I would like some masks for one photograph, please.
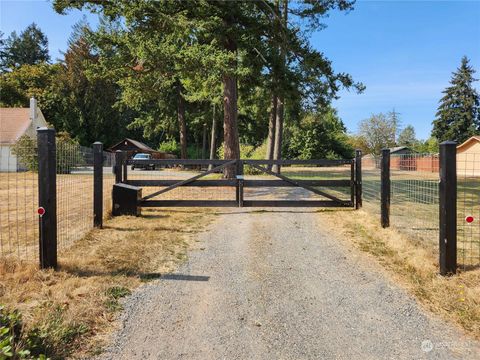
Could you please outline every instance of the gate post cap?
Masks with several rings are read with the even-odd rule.
[[[44,132],[48,131],[55,132],[55,129],[53,128],[44,127],[40,127],[35,130],[38,132]]]

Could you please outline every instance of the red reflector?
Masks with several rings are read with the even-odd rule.
[[[42,216],[43,215],[45,214],[45,209],[43,207],[39,207],[37,210],[38,215]]]
[[[466,222],[469,223],[473,223],[475,219],[474,218],[473,216],[467,216],[465,219]]]

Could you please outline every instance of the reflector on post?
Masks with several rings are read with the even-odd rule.
[[[469,224],[474,222],[474,220],[475,220],[473,216],[467,216],[465,219],[466,222],[469,223]]]

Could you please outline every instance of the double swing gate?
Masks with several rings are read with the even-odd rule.
[[[142,196],[139,196],[137,206],[142,207],[354,207],[359,208],[361,204],[361,157],[358,153],[355,159],[333,160],[257,160],[239,159],[231,160],[155,159],[143,160],[125,159],[123,153],[117,153],[117,164],[114,169],[116,176],[116,183],[122,183],[130,187],[141,189]]]

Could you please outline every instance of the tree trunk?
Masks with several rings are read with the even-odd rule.
[[[237,84],[235,76],[231,73],[228,72],[223,75],[224,111],[224,159],[228,160],[233,159],[238,159],[240,156],[239,139],[237,119]],[[225,47],[228,51],[236,53],[237,47],[235,41],[230,38],[226,39]],[[225,178],[234,178],[236,174],[236,166],[230,166],[225,169],[224,174]],[[235,69],[237,65],[235,61],[231,66],[231,72]]]
[[[273,157],[274,160],[281,160],[281,154],[283,135],[284,108],[284,101],[283,96],[278,98],[277,103],[276,119],[275,136],[274,148]],[[280,173],[280,165],[273,165],[272,170],[277,173]]]
[[[202,159],[206,159],[206,155],[207,139],[207,127],[206,123],[204,123],[203,128],[202,149]]]
[[[216,135],[217,131],[216,128],[217,124],[215,116],[215,105],[213,105],[212,116],[212,124],[211,133],[210,152],[210,160],[214,160],[215,158],[216,144]],[[209,170],[213,169],[213,165],[209,164]]]
[[[187,136],[186,132],[185,109],[185,102],[182,93],[182,87],[179,81],[177,87],[177,115],[179,124],[180,142],[180,159],[187,159]]]
[[[277,97],[274,93],[272,96],[271,111],[270,109],[269,122],[267,142],[266,159],[268,160],[272,160],[273,158],[275,139],[276,116],[277,112]],[[270,169],[272,169],[270,165],[266,166]]]
[[[278,97],[277,104],[277,113],[276,120],[275,137],[274,154],[273,156],[274,160],[281,160],[281,155],[283,135],[284,107],[284,102],[285,98],[283,93],[282,95]],[[282,43],[280,48],[281,64],[281,68],[280,78],[284,80],[285,79],[286,63],[286,39],[284,39]],[[285,30],[288,26],[288,0],[283,0],[283,13],[281,14],[283,17],[283,26]],[[277,173],[280,173],[281,169],[280,165],[273,165],[272,170]]]
[[[224,95],[224,159],[238,159],[240,155],[237,116],[237,104],[236,79],[230,75],[224,75],[223,79]],[[225,178],[231,178],[235,177],[235,166],[232,166],[225,169]]]

